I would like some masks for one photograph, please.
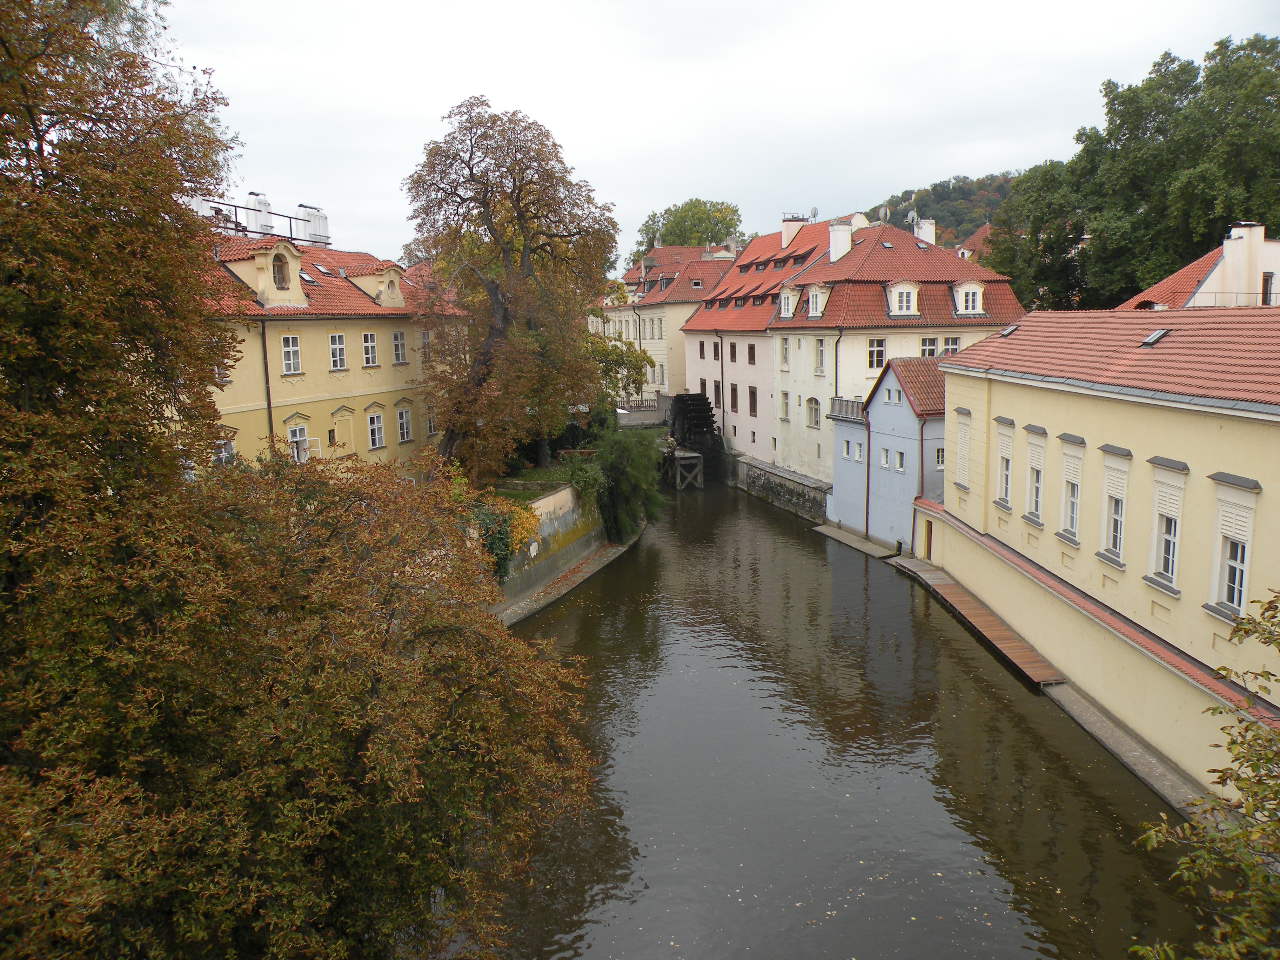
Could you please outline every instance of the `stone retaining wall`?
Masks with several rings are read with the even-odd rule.
[[[569,485],[563,485],[530,502],[527,506],[539,516],[539,537],[512,556],[509,578],[503,583],[503,593],[509,599],[514,599],[541,588],[604,544],[607,540],[596,503],[583,504],[577,490]]]
[[[826,523],[827,497],[831,490],[831,485],[764,462],[749,456],[726,457],[726,481],[770,503],[817,523]]]

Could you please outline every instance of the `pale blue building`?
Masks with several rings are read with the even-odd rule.
[[[913,502],[917,495],[941,503],[943,499],[944,441],[944,379],[938,365],[943,356],[890,359],[864,402],[835,400],[828,416],[834,425],[835,447],[832,490],[827,500],[828,521],[892,549],[912,550]]]

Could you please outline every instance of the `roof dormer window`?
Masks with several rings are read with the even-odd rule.
[[[955,305],[957,313],[969,315],[983,313],[983,285],[971,281],[955,288]]]
[[[277,290],[288,290],[290,286],[288,263],[286,258],[282,253],[278,253],[273,256],[272,265],[274,283]]]
[[[702,288],[702,280],[697,278],[693,278],[691,282],[692,288],[697,289]]]
[[[892,315],[915,315],[919,314],[918,291],[914,285],[904,283],[895,285],[889,289],[889,307]]]
[[[793,314],[793,299],[791,293],[782,293],[780,300],[780,317],[791,317]]]
[[[670,286],[674,278],[663,276],[660,281],[660,290],[666,290]]]

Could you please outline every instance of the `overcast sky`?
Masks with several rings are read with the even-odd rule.
[[[442,114],[468,95],[483,94],[499,109],[520,109],[552,130],[570,164],[615,208],[625,253],[646,213],[695,196],[738,203],[746,232],[777,230],[781,211],[818,209],[820,217],[864,209],[892,194],[959,174],[974,176],[1070,157],[1077,127],[1102,123],[1101,81],[1138,82],[1163,50],[1198,60],[1219,37],[1280,32],[1280,0],[1075,0],[1069,3],[882,0],[657,0],[561,2],[386,0],[365,5],[296,0],[172,0],[167,14],[173,43],[188,65],[213,68],[216,83],[230,100],[223,121],[241,140],[230,199],[242,203],[248,190],[262,191],[282,213],[302,202],[325,208],[336,246],[395,258],[411,234],[401,182],[421,159],[423,144],[443,134]]]

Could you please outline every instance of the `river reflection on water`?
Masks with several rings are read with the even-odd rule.
[[[1193,936],[1189,906],[1168,880],[1171,860],[1134,849],[1141,825],[1169,809],[1053,704],[1016,679],[919,587],[884,564],[812,532],[809,525],[737,491],[718,488],[680,495],[633,549],[558,603],[517,628],[556,637],[565,653],[580,657],[588,674],[588,739],[601,761],[595,808],[557,829],[538,858],[535,883],[514,899],[512,958],[780,958],[1123,957],[1130,944],[1164,938],[1186,943]]]

